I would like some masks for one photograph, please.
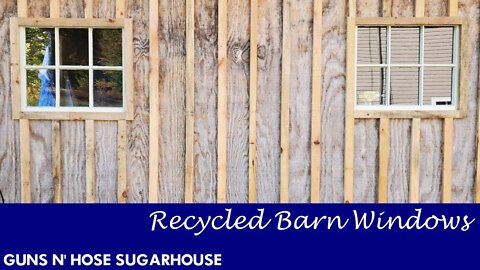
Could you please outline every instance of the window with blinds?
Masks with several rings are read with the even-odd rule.
[[[433,109],[456,109],[458,104],[460,27],[456,25],[444,25],[438,26],[421,25],[417,26],[407,25],[403,26],[389,25],[369,25],[367,26],[356,26],[356,58],[355,95],[357,108],[398,109],[404,110]]]

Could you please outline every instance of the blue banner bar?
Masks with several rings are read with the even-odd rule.
[[[336,205],[332,204],[300,205],[287,204],[217,205],[167,205],[0,205],[0,269],[184,269],[406,269],[444,269],[448,266],[461,269],[478,265],[476,257],[478,253],[480,207],[476,205],[406,205]]]

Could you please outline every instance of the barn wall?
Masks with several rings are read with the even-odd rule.
[[[344,202],[345,100],[346,76],[346,22],[349,1],[322,0],[321,62],[313,63],[314,1],[290,1],[290,23],[283,34],[284,13],[282,0],[258,1],[257,44],[250,44],[251,32],[250,21],[252,8],[249,1],[227,1],[227,84],[228,120],[225,126],[218,123],[218,45],[218,0],[196,0],[194,15],[194,131],[194,148],[188,150],[185,138],[190,135],[185,120],[187,95],[186,0],[158,0],[158,21],[157,46],[150,47],[149,37],[151,0],[125,0],[125,16],[134,20],[134,84],[135,100],[134,121],[127,121],[127,192],[122,195],[131,203],[148,202],[152,191],[160,202],[184,203],[187,182],[186,151],[193,151],[193,203],[214,203],[218,197],[218,151],[217,128],[225,128],[228,135],[226,144],[227,162],[226,198],[228,202],[239,203],[249,202],[249,151],[250,73],[250,46],[258,46],[257,99],[255,179],[256,201],[261,202],[280,202],[281,111],[282,73],[282,41],[287,33],[290,42],[289,111],[288,193],[287,202],[311,202],[311,189],[319,190],[320,202]],[[476,139],[478,72],[479,0],[459,0],[459,14],[470,22],[466,47],[468,59],[468,113],[465,118],[454,120],[452,187],[452,202],[474,202],[475,186]],[[3,48],[0,52],[0,187],[7,202],[21,202],[20,151],[20,132],[18,122],[13,120],[11,111],[9,18],[17,16],[17,0],[0,1],[0,36]],[[87,169],[86,126],[84,121],[60,121],[62,200],[66,202],[87,202]],[[379,175],[379,119],[357,119],[355,123],[353,202],[377,202]],[[94,121],[96,202],[118,202],[118,121]],[[420,202],[440,202],[442,194],[443,120],[422,120],[420,132]],[[32,202],[54,202],[54,198],[52,121],[30,121],[31,184]],[[390,131],[387,194],[388,202],[409,202],[411,119],[392,119],[389,123]],[[311,187],[312,66],[321,64],[320,185]],[[93,18],[115,18],[118,0],[60,0],[60,18],[85,18],[86,3],[93,3]],[[415,1],[356,0],[357,17],[380,17],[388,4],[392,16],[413,17],[415,10]],[[32,17],[50,17],[50,0],[28,0],[28,15]],[[427,0],[425,4],[425,16],[447,16],[449,0]],[[149,146],[158,145],[158,177],[149,186]],[[158,93],[150,88],[150,50],[158,51]],[[151,94],[158,96],[158,112],[149,112]],[[158,118],[158,126],[150,127],[149,120],[153,116]],[[151,128],[158,129],[158,138],[149,138]]]

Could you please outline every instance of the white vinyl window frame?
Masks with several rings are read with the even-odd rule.
[[[350,55],[351,59],[347,61],[347,68],[353,71],[351,76],[347,76],[347,91],[351,92],[352,102],[347,106],[353,106],[355,118],[443,118],[447,117],[460,118],[466,114],[466,95],[464,78],[465,74],[462,73],[462,64],[463,54],[462,45],[465,41],[466,33],[466,25],[461,17],[439,17],[431,18],[427,17],[417,18],[373,18],[349,17],[347,32],[354,32],[354,38],[351,43],[347,44],[347,48],[351,53]],[[357,64],[357,49],[358,27],[383,27],[387,28],[387,60],[385,64]],[[451,105],[439,105],[423,104],[423,82],[424,76],[423,72],[426,67],[449,67],[455,69],[452,73],[452,96]],[[451,64],[428,64],[424,63],[424,29],[427,27],[454,27],[453,60]],[[385,68],[386,78],[386,104],[378,105],[357,105],[357,67]],[[391,29],[394,27],[420,27],[420,60],[418,64],[394,64],[390,63],[391,41]],[[418,105],[394,105],[390,104],[391,93],[390,88],[391,67],[416,67],[420,69],[418,90],[419,96]]]
[[[12,108],[14,119],[89,120],[133,120],[133,114],[133,27],[131,19],[68,19],[32,18],[11,18],[11,33],[18,33],[11,36],[12,56],[12,93],[13,99]],[[26,28],[47,28],[55,30],[55,64],[47,66],[33,66],[26,63]],[[122,29],[122,66],[99,66],[93,65],[93,29]],[[88,29],[88,51],[89,57],[87,66],[73,65],[60,65],[59,30],[69,28]],[[72,107],[60,106],[60,74],[62,70],[68,71],[87,70],[89,74],[89,107]],[[27,98],[26,94],[27,88],[27,70],[42,70],[44,69],[55,70],[55,107],[47,107],[27,106]],[[122,107],[94,107],[94,87],[93,83],[94,71],[103,71],[122,71]]]

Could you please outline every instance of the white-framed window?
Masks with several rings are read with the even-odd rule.
[[[460,41],[459,26],[423,26],[357,26],[356,93],[356,104],[358,108],[394,109],[448,109],[453,110],[457,108],[458,92],[459,61],[459,47]],[[437,101],[440,97],[443,102],[433,102],[432,97]]]
[[[96,19],[36,19],[21,18],[13,20],[12,28],[18,31],[18,39],[12,41],[12,45],[18,45],[18,53],[12,55],[12,74],[18,75],[18,85],[14,85],[14,111],[17,110],[19,118],[48,119],[94,119],[101,120],[130,119],[132,112],[132,91],[133,85],[132,58],[132,32],[131,20],[125,19],[108,20]]]
[[[465,80],[466,76],[464,70],[467,62],[463,55],[462,45],[467,34],[466,25],[463,19],[458,17],[386,18],[367,18],[355,17],[348,19],[347,64],[347,106],[353,109],[353,113],[356,118],[443,118],[448,117],[457,118],[464,117],[466,110],[465,106],[466,102]]]

